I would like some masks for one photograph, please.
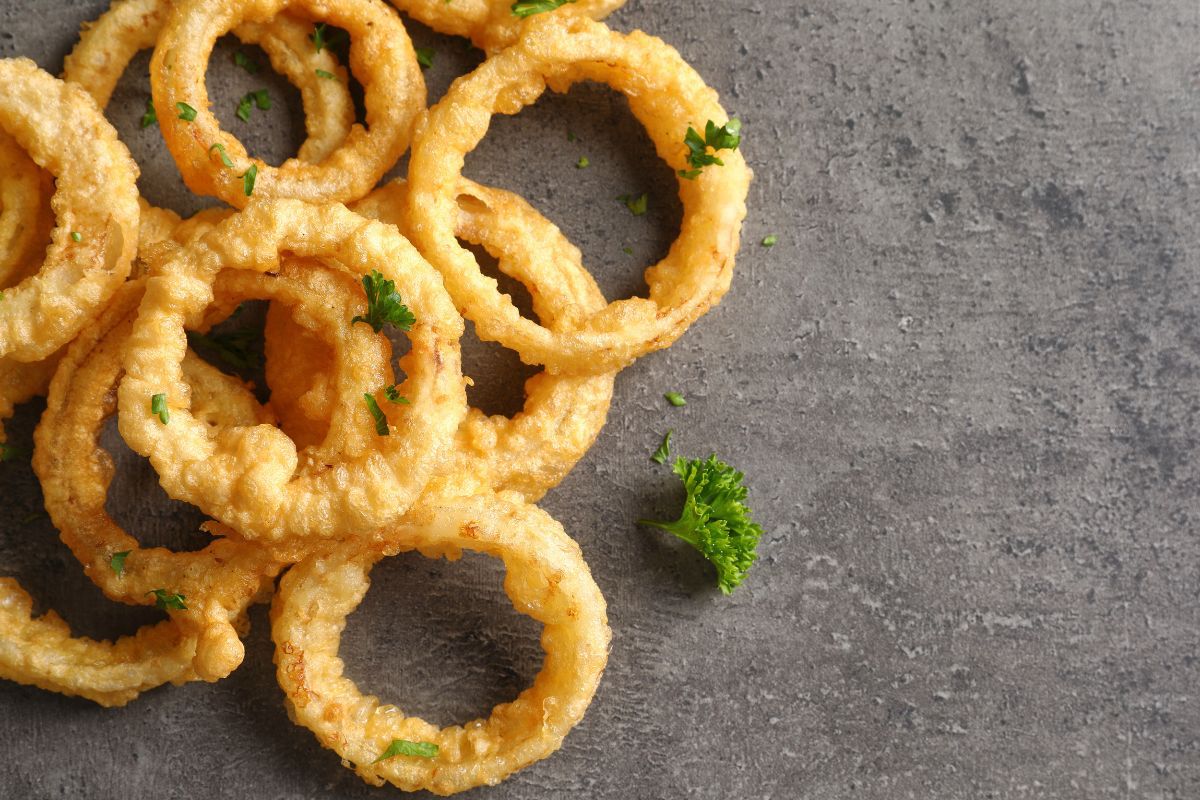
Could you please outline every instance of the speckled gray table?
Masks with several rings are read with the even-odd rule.
[[[1195,462],[1200,405],[1200,135],[1200,6],[1192,0],[957,3],[632,0],[613,24],[656,32],[678,47],[745,120],[745,150],[757,173],[734,292],[671,350],[645,359],[621,375],[609,424],[593,451],[544,503],[578,539],[607,598],[615,636],[610,667],[590,713],[556,756],[473,798],[1194,798],[1200,796],[1200,506]],[[13,798],[380,797],[288,720],[273,680],[265,612],[255,611],[245,666],[223,683],[156,690],[120,712],[10,684],[0,685],[0,796]],[[641,267],[667,246],[679,216],[668,174],[613,93],[585,86],[499,123],[467,169],[478,180],[519,190],[573,237],[611,296],[639,290]],[[517,693],[537,669],[536,628],[511,610],[487,559],[448,565],[410,556],[387,562],[344,636],[349,673],[365,687],[441,723],[464,720]],[[752,579],[730,599],[715,593],[707,566],[684,548],[634,524],[640,516],[668,514],[680,501],[673,478],[646,458],[670,426],[683,453],[716,451],[745,470],[766,536]],[[14,575],[87,635],[123,633],[153,615],[107,607],[37,512],[38,492],[27,466],[3,465],[0,574]],[[259,152],[281,156],[297,145],[296,97],[275,80],[234,71],[224,46],[211,74],[219,114]],[[29,55],[56,72],[79,26],[106,5],[95,0],[0,0],[0,55]],[[143,167],[142,188],[152,201],[194,211],[154,130],[137,130],[147,90],[145,55],[128,71],[109,113]],[[144,463],[127,455],[110,505],[150,541],[194,545],[195,514],[165,501]],[[475,400],[496,411],[519,404],[519,371],[497,348],[469,347],[468,369],[482,380]],[[478,58],[460,43],[414,27],[417,43],[436,47],[432,97]],[[268,84],[277,108],[245,125],[232,118],[234,97]],[[647,190],[651,212],[635,219],[613,197]],[[22,408],[12,431],[27,443],[38,407]],[[687,393],[689,406],[673,411],[660,398],[670,388]]]

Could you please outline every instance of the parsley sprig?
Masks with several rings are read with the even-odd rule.
[[[524,18],[538,14],[553,11],[567,4],[576,2],[576,0],[518,0],[518,2],[514,2],[511,8],[512,13],[517,17]]]
[[[704,167],[711,165],[724,166],[724,163],[716,153],[721,150],[737,150],[741,140],[741,122],[737,118],[729,120],[725,125],[718,127],[711,119],[707,122],[703,138],[693,127],[689,126],[684,142],[689,151],[687,161],[692,169],[678,171],[679,176],[692,181],[699,177]]]
[[[146,592],[147,595],[154,595],[156,607],[161,610],[188,610],[185,601],[187,597],[161,588]]]
[[[751,520],[749,508],[744,503],[748,492],[742,482],[744,475],[712,455],[706,460],[678,458],[672,468],[681,479],[688,494],[680,518],[673,522],[643,520],[639,523],[664,529],[690,544],[716,566],[718,586],[724,594],[730,594],[744,579],[757,558],[757,545],[763,533],[762,528]]]
[[[403,331],[409,331],[416,319],[410,310],[403,303],[400,294],[396,291],[394,281],[387,279],[378,270],[372,270],[370,274],[363,276],[362,281],[367,297],[368,307],[366,316],[357,315],[351,320],[351,324],[362,322],[371,326],[376,333],[380,333],[386,324],[390,324]]]
[[[425,742],[415,742],[406,740],[394,739],[386,750],[372,763],[376,764],[388,759],[398,756],[407,756],[431,759],[437,756],[440,748],[436,744]]]

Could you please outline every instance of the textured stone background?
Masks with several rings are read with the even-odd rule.
[[[670,351],[644,359],[621,375],[610,423],[593,451],[545,504],[579,540],[608,599],[615,636],[610,669],[589,715],[558,755],[473,798],[1194,798],[1200,795],[1200,577],[1196,456],[1200,385],[1200,235],[1200,6],[1194,0],[955,3],[632,0],[612,22],[661,34],[707,77],[747,125],[745,150],[757,173],[734,292]],[[225,683],[158,690],[118,712],[11,684],[0,685],[0,794],[6,797],[381,797],[288,721],[272,678],[265,611],[255,611],[246,665]],[[586,87],[502,121],[468,165],[472,177],[521,191],[577,241],[610,294],[638,291],[641,266],[666,248],[679,219],[670,177],[613,93]],[[461,721],[515,695],[537,670],[536,628],[510,610],[490,561],[448,565],[407,556],[385,564],[344,638],[349,671],[362,685],[438,722]],[[707,566],[682,547],[633,524],[640,516],[669,514],[680,501],[673,478],[646,458],[670,426],[682,453],[718,452],[745,470],[766,536],[753,578],[730,600],[715,593]],[[154,614],[105,606],[41,517],[33,477],[20,465],[3,465],[0,574],[13,574],[84,634],[124,633]],[[281,157],[297,145],[296,98],[271,79],[234,72],[224,46],[210,73],[220,115],[259,152]],[[104,2],[0,0],[0,55],[29,55],[56,72],[80,22],[97,16]],[[155,132],[135,129],[147,91],[145,55],[128,72],[109,113],[143,167],[144,193],[183,212],[194,208]],[[197,544],[194,515],[165,501],[145,464],[126,455],[111,507],[149,541]],[[495,348],[470,347],[469,367],[489,408],[510,408],[520,392],[512,361]],[[478,58],[461,44],[413,26],[417,43],[438,47],[431,96]],[[232,118],[234,97],[269,84],[278,106],[245,125]],[[651,213],[635,220],[613,197],[649,191]],[[15,421],[14,438],[27,442],[38,408],[26,407]],[[660,398],[670,388],[687,393],[688,408],[673,411]],[[781,237],[774,250],[757,245],[768,232]]]

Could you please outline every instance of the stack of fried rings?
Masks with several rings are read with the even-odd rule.
[[[546,91],[593,79],[624,93],[668,166],[686,171],[688,127],[729,120],[712,89],[666,44],[642,33],[618,34],[598,21],[624,0],[583,0],[522,19],[507,0],[391,0],[394,6],[442,32],[467,37],[490,56],[430,110],[414,49],[394,8],[377,0],[117,0],[83,31],[59,81],[22,58],[0,63],[0,424],[24,401],[48,392],[32,459],[51,519],[89,577],[115,602],[165,606],[168,618],[113,642],[74,637],[58,615],[32,616],[32,600],[13,579],[0,579],[0,676],[116,707],[161,684],[220,680],[241,665],[249,605],[271,598],[277,674],[293,718],[371,783],[449,794],[494,782],[552,753],[587,710],[606,662],[610,636],[605,603],[575,542],[535,503],[586,454],[606,420],[616,373],[642,355],[668,346],[729,289],[751,172],[738,152],[678,185],[686,216],[679,237],[663,260],[646,271],[649,297],[607,302],[565,235],[519,197],[463,178],[462,165],[497,113],[515,114]],[[466,549],[499,557],[506,567],[505,589],[517,609],[544,624],[545,662],[533,685],[485,719],[442,729],[361,694],[337,658],[340,630],[369,587],[369,570],[381,558],[411,550],[455,560]],[[275,168],[253,157],[210,113],[204,74],[214,43],[227,32],[264,48],[274,68],[300,88],[309,136],[296,157]],[[102,110],[134,53],[152,46],[151,91],[165,142],[189,188],[232,205],[184,220],[139,198],[136,167]],[[128,446],[150,460],[166,493],[210,515],[211,543],[196,553],[144,547],[105,512],[115,466],[98,439],[113,415]],[[487,415],[467,405],[459,348],[466,316],[482,339],[499,342],[542,370],[527,381],[525,408],[511,418]],[[189,351],[187,332],[206,333],[248,300],[270,301],[263,337],[269,401]],[[416,318],[407,333],[412,348],[393,365],[392,341],[375,326],[351,322],[370,313],[370,281],[389,280]],[[318,22],[349,31],[348,68],[364,86],[366,126],[355,123],[346,67],[312,36]],[[482,248],[530,292],[536,320],[523,317],[460,240]],[[375,185],[412,144],[408,179]],[[395,739],[437,746],[433,752],[384,756]]]

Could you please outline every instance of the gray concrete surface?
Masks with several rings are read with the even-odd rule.
[[[1196,423],[1200,408],[1200,234],[1200,5],[1191,0],[949,2],[737,0],[725,3],[632,0],[613,24],[656,32],[680,49],[745,120],[745,150],[757,173],[734,292],[671,350],[645,359],[621,375],[610,423],[594,450],[544,503],[579,540],[607,597],[615,635],[610,668],[590,713],[559,754],[475,798],[1200,798],[1200,559]],[[246,665],[224,683],[157,690],[120,712],[10,684],[0,685],[0,796],[16,798],[107,797],[372,798],[395,793],[367,787],[286,718],[272,675],[265,612],[255,612]],[[578,242],[610,295],[639,290],[641,267],[668,244],[680,214],[666,173],[613,93],[587,86],[499,123],[467,169],[474,178],[521,191]],[[536,629],[509,609],[494,564],[475,558],[453,566],[404,556],[378,568],[375,587],[344,636],[348,671],[365,687],[440,722],[464,720],[515,694],[537,671]],[[683,454],[716,452],[745,470],[766,536],[752,579],[730,599],[716,594],[708,567],[687,549],[633,524],[640,516],[670,514],[680,499],[673,478],[646,458],[669,426]],[[125,633],[148,615],[105,606],[40,516],[36,485],[25,465],[3,465],[0,574],[15,575],[85,634]],[[0,55],[29,55],[56,72],[80,22],[97,15],[103,1],[0,0]],[[110,113],[144,168],[143,189],[153,201],[194,210],[154,132],[135,129],[147,92],[144,57],[128,71]],[[280,157],[296,145],[295,98],[271,83],[278,108],[244,126],[232,118],[233,97],[266,81],[235,72],[224,47],[210,75],[221,115],[260,152]],[[164,500],[144,463],[125,454],[112,509],[152,541],[182,542],[198,518]],[[492,348],[470,347],[469,362],[493,408],[510,407],[520,391],[512,363]],[[477,57],[459,43],[414,27],[417,43],[439,49],[430,82],[434,97]],[[651,213],[635,220],[612,197],[649,191]],[[28,442],[37,406],[19,414],[14,437]],[[669,409],[660,396],[672,388],[688,395],[687,408]]]

